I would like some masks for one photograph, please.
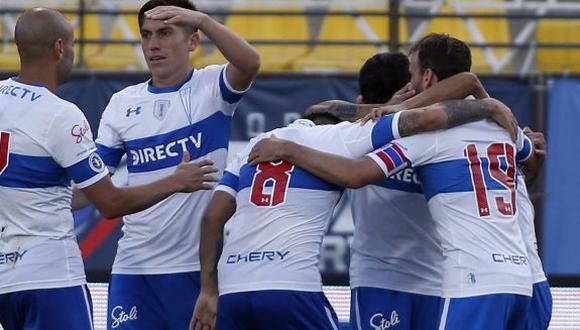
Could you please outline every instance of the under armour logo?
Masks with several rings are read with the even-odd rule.
[[[126,110],[126,117],[130,117],[132,113],[133,114],[137,115],[141,114],[141,111],[142,107],[140,106],[139,106],[135,108],[130,108]]]

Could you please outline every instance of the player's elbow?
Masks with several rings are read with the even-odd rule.
[[[481,83],[479,79],[474,73],[470,72],[464,72],[460,74],[463,76],[463,84],[469,87],[468,89],[472,92],[469,94],[463,96],[466,97],[478,90],[480,87],[481,89]]]
[[[113,219],[132,213],[128,208],[128,204],[125,200],[121,194],[112,194],[108,197],[100,200],[95,203],[95,206],[99,211],[103,217],[109,219]]]
[[[246,73],[251,76],[254,77],[256,76],[261,66],[261,58],[259,53],[255,50],[253,50],[250,55],[246,58],[245,69]]]
[[[353,171],[352,175],[347,176],[345,182],[344,186],[347,188],[352,189],[358,189],[363,187],[368,184],[367,181],[368,181],[362,171]]]

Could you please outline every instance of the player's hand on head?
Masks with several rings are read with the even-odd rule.
[[[175,179],[182,187],[179,191],[184,192],[191,192],[199,190],[212,190],[218,179],[217,173],[218,169],[216,168],[211,160],[202,160],[198,162],[191,163],[189,152],[184,152],[182,161],[178,166],[174,173]]]
[[[159,20],[163,20],[167,24],[185,25],[196,29],[200,27],[204,21],[208,16],[201,12],[190,10],[183,8],[172,6],[159,6],[145,12],[145,17],[149,19]]]
[[[496,106],[492,112],[491,119],[504,128],[509,132],[511,138],[514,143],[517,139],[518,133],[518,123],[510,108],[501,102],[497,100],[493,99],[489,99],[490,101],[495,103]]]
[[[271,135],[270,137],[262,139],[255,144],[248,156],[248,162],[252,165],[256,165],[262,162],[270,162],[277,161],[281,159],[281,151],[283,151],[287,142],[286,140],[280,139],[275,136],[276,135]]]
[[[412,97],[416,94],[416,92],[413,88],[410,82],[409,82],[394,94],[391,98],[386,104],[387,105],[396,105],[401,103]]]
[[[202,290],[198,297],[190,323],[189,330],[200,330],[215,329],[216,318],[217,312],[217,305],[219,296],[216,294],[211,294],[207,293]]]

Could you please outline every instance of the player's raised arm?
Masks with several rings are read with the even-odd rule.
[[[148,19],[163,20],[168,24],[186,25],[200,30],[214,43],[230,64],[227,68],[226,74],[227,80],[231,87],[239,91],[247,89],[258,72],[260,65],[260,55],[252,46],[230,29],[216,21],[208,15],[200,12],[172,6],[159,6],[144,13]]]
[[[490,98],[477,76],[470,72],[463,72],[443,80],[430,88],[410,98],[402,97],[405,101],[387,102],[387,105],[381,104],[357,104],[339,100],[328,100],[312,106],[305,113],[314,113],[327,112],[337,116],[342,120],[351,121],[364,117],[363,122],[372,119],[377,120],[380,116],[401,111],[407,109],[423,107],[448,100],[462,99],[469,95],[473,95],[478,99]],[[409,85],[406,85],[403,89],[394,94],[393,98],[400,97],[406,93],[413,92],[407,90]]]
[[[235,197],[229,193],[218,189],[214,194],[205,212],[202,220],[200,250],[200,260],[201,272],[200,276],[201,284],[201,289],[190,324],[190,329],[205,329],[209,326],[213,330],[215,325],[217,310],[217,303],[219,294],[218,289],[217,266],[222,252],[225,223],[229,220],[236,210],[236,204]]]
[[[423,107],[439,102],[450,100],[459,100],[471,95],[475,96],[478,99],[482,99],[489,98],[489,96],[476,75],[470,72],[462,72],[443,80],[422,92],[398,104],[389,104],[381,106],[371,110],[361,121],[364,122],[371,120],[377,120],[380,116],[408,109]]]
[[[113,218],[137,212],[146,209],[177,192],[187,193],[199,190],[212,190],[214,182],[218,180],[215,174],[217,170],[209,160],[205,160],[195,163],[189,163],[189,153],[185,152],[182,163],[177,168],[173,174],[151,183],[143,185],[131,187],[115,187],[108,175],[91,185],[81,188],[83,193],[90,202],[107,218]]]

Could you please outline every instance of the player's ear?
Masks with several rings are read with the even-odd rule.
[[[56,59],[60,60],[63,56],[64,52],[64,42],[62,38],[57,38],[59,39],[55,40],[52,46],[52,52]]]
[[[200,36],[198,32],[195,32],[189,36],[188,43],[188,47],[190,52],[194,51],[200,44]]]
[[[432,69],[428,68],[424,71],[423,78],[423,85],[425,89],[428,88],[434,84],[437,83],[438,79]]]

